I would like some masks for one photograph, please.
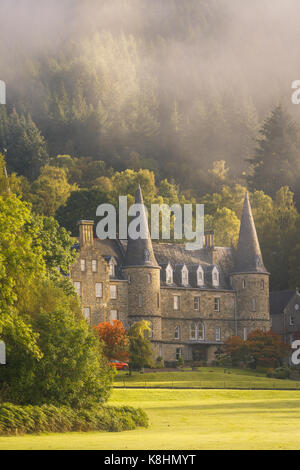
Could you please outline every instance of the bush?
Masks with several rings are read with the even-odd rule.
[[[25,355],[23,351],[8,342],[10,346],[7,366],[0,368],[0,394],[4,402],[10,402],[20,405],[27,405],[40,406],[44,404],[51,404],[58,407],[63,406],[75,408],[91,408],[107,400],[110,394],[114,372],[105,359],[102,354],[99,340],[83,318],[78,318],[67,309],[61,309],[50,313],[43,312],[39,314],[37,318],[33,320],[33,331],[39,335],[37,340],[42,356],[39,360]]]
[[[66,407],[59,408],[52,405],[34,406],[19,406],[9,403],[0,404],[0,435],[6,435],[31,433],[52,432],[58,433],[67,432],[79,432],[100,431],[117,432],[134,429],[138,426],[148,427],[148,418],[144,411],[140,408],[136,409],[128,406],[120,407],[114,407],[100,406],[94,409],[80,409],[76,410]]]
[[[287,379],[290,377],[290,372],[291,372],[288,366],[283,366],[267,373],[267,376],[271,378],[282,379],[282,380]]]
[[[183,357],[180,357],[177,362],[177,366],[179,367],[183,367],[184,365],[184,361]]]

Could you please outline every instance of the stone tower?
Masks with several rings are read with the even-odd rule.
[[[236,333],[245,339],[249,333],[256,329],[260,329],[268,331],[270,327],[269,300],[269,274],[264,265],[248,195],[246,192],[243,210],[238,245],[235,260],[235,268],[231,276],[232,287],[236,292]]]
[[[128,291],[128,320],[130,324],[136,321],[146,320],[150,322],[152,326],[152,342],[154,343],[155,355],[160,356],[159,340],[161,342],[161,315],[160,282],[160,268],[155,258],[148,226],[147,215],[143,206],[140,215],[144,220],[144,226],[147,227],[148,235],[146,239],[139,238],[135,240],[128,237],[128,242],[123,267],[123,271],[125,278],[129,280]],[[139,185],[136,194],[135,203],[143,205],[143,200],[141,188]]]

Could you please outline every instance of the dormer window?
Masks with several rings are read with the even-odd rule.
[[[173,284],[173,269],[171,265],[169,264],[166,269],[166,284]]]
[[[181,276],[182,274],[182,285],[187,286],[189,283],[189,274],[188,270],[186,266],[185,265],[182,269]]]
[[[213,287],[219,287],[219,272],[217,268],[215,267],[214,266],[212,273],[212,281]]]
[[[200,287],[204,286],[204,272],[202,267],[200,265],[197,271],[197,286]]]
[[[114,258],[112,258],[109,262],[109,273],[110,277],[115,277],[116,271],[116,264],[117,264]]]

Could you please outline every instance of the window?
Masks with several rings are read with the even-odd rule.
[[[173,270],[171,266],[172,265],[168,265],[166,269],[166,283],[169,284],[173,284]]]
[[[201,321],[198,326],[198,340],[204,340],[205,338],[205,330],[204,325]]]
[[[74,282],[74,287],[76,291],[76,292],[80,297],[81,295],[81,282]]]
[[[89,324],[91,321],[91,312],[89,307],[85,307],[83,310],[84,317],[87,321]]]
[[[150,339],[153,338],[153,323],[151,322],[149,322],[150,331],[149,332],[149,337]]]
[[[185,265],[182,270],[182,285],[187,286],[189,283],[189,275],[188,270]]]
[[[160,305],[160,295],[158,292],[157,297],[157,306],[159,309]]]
[[[215,298],[214,301],[214,311],[216,312],[220,312],[220,298]]]
[[[257,309],[256,298],[253,298],[252,301],[252,311],[255,312],[256,312]]]
[[[194,321],[191,325],[190,330],[190,339],[192,340],[196,340],[203,341],[205,338],[205,329],[204,324],[203,322],[199,322],[198,326]]]
[[[204,286],[204,274],[203,270],[201,266],[200,265],[197,271],[197,286],[200,287]]]
[[[243,338],[246,342],[248,336],[247,333],[247,329],[246,326],[243,330]]]
[[[290,326],[294,326],[295,324],[295,317],[292,315],[290,315]]]
[[[179,361],[182,357],[182,348],[176,348],[176,360]]]
[[[192,340],[196,340],[197,338],[197,327],[196,323],[192,323],[190,329],[190,339]]]
[[[103,292],[103,284],[101,283],[96,283],[95,286],[96,294],[96,298],[102,298]]]
[[[180,327],[178,326],[176,326],[174,332],[174,339],[179,340],[180,338]]]
[[[173,297],[174,301],[173,299],[174,305],[174,309],[175,311],[179,311],[180,309],[180,297],[176,295]]]
[[[260,286],[261,290],[264,290],[265,284],[264,285],[264,280],[261,280]]]
[[[112,277],[116,276],[115,275],[115,263],[114,259],[111,259],[110,263],[109,264],[109,275]]]
[[[195,310],[199,311],[200,309],[200,297],[194,297],[194,310]]]
[[[152,278],[151,274],[148,274],[147,276],[148,284],[151,284],[152,282]]]
[[[98,264],[97,260],[92,260],[92,272],[94,273],[98,272]]]
[[[117,286],[113,285],[111,285],[110,288],[110,298],[114,300],[115,299],[117,299]]]
[[[85,272],[86,270],[86,261],[83,259],[82,258],[80,262],[81,266],[81,272]]]
[[[132,278],[130,274],[128,276],[128,283],[131,284]]]
[[[215,266],[212,272],[212,281],[213,287],[218,287],[219,285],[219,272],[217,268]]]
[[[109,315],[109,319],[110,323],[113,323],[113,321],[118,320],[118,314],[117,310],[111,310]]]
[[[246,287],[246,282],[244,279],[242,282],[242,288],[245,289]]]
[[[221,331],[220,327],[217,327],[216,330],[216,341],[221,341]]]
[[[142,308],[143,304],[143,298],[141,292],[138,297],[138,300],[139,308]]]

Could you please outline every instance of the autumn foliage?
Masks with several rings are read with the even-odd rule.
[[[240,363],[243,363],[254,368],[259,367],[266,367],[270,368],[277,367],[282,364],[289,354],[290,347],[282,342],[280,335],[277,335],[271,331],[267,332],[260,330],[252,331],[246,340],[236,336],[227,340],[225,344],[225,353],[230,356],[233,364],[236,365]]]
[[[125,329],[123,323],[118,320],[114,320],[112,324],[108,322],[104,322],[95,327],[95,329],[100,338],[103,342],[103,351],[108,360],[116,359],[122,361],[127,361],[129,357],[129,339]]]

